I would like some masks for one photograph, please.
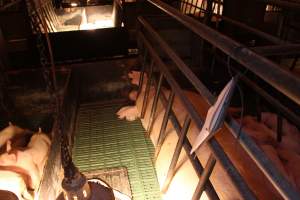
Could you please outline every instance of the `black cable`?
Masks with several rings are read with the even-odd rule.
[[[244,94],[242,88],[237,84],[238,91],[239,91],[241,107],[240,119],[240,123],[237,135],[237,139],[239,139],[242,128],[242,123],[244,116]],[[227,66],[228,72],[232,79],[234,76],[231,70],[230,60],[230,56],[228,56],[227,59]],[[242,73],[237,72],[237,74],[235,76],[239,78],[240,76],[244,76],[248,71],[248,69],[247,69]]]

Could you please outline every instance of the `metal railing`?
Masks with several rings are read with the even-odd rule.
[[[161,73],[161,79],[166,79],[172,89],[172,93],[168,99],[165,96],[162,92],[157,92],[154,98],[157,100],[153,103],[154,109],[152,109],[151,116],[155,113],[158,97],[161,99],[163,104],[166,108],[161,130],[159,136],[157,147],[155,153],[156,157],[159,153],[159,150],[164,141],[165,136],[165,130],[168,120],[170,119],[180,139],[177,144],[172,160],[166,180],[162,190],[167,190],[168,186],[174,175],[174,168],[178,160],[179,154],[181,149],[184,148],[189,158],[201,181],[201,176],[203,169],[199,160],[194,154],[190,155],[191,145],[186,139],[183,143],[191,120],[193,120],[199,129],[202,127],[203,121],[187,98],[183,93],[180,87],[158,55],[142,33],[140,33],[139,37],[145,46],[149,55]],[[253,194],[245,183],[240,175],[220,146],[218,142],[213,138],[209,143],[215,158],[220,162],[223,167],[227,169],[226,171],[233,181],[241,196],[245,199],[255,199]],[[188,115],[182,128],[171,108],[173,104],[174,95],[178,96],[181,101],[188,112]],[[208,180],[207,184],[199,184],[206,188],[205,189],[210,199],[219,199],[210,182]],[[146,90],[145,94],[149,93],[149,85],[151,84],[153,76],[150,76],[147,82]],[[197,193],[193,194],[198,197],[203,190],[202,187],[201,189],[197,189]],[[160,91],[162,80],[157,85],[156,91]],[[142,110],[146,108],[146,104],[144,102]],[[147,94],[143,102],[147,101]],[[149,70],[154,67],[152,63]],[[149,126],[150,128],[153,124],[153,119],[152,122]],[[209,165],[207,166],[213,167],[213,165]],[[205,168],[204,171],[209,170]]]
[[[174,51],[168,45],[145,19],[140,17],[139,20],[140,25],[139,38],[145,49],[144,58],[150,57],[151,63],[148,72],[149,79],[147,83],[142,112],[143,117],[148,99],[148,92],[153,80],[153,65],[158,66],[160,76],[158,81],[154,81],[156,86],[156,92],[152,106],[149,123],[148,131],[151,132],[152,123],[158,100],[160,98],[165,106],[166,110],[158,142],[156,156],[158,155],[160,147],[164,141],[166,125],[169,119],[175,128],[179,138],[168,173],[167,182],[164,183],[163,190],[166,190],[174,174],[174,167],[178,159],[178,152],[183,147],[189,155],[184,138],[186,137],[186,130],[192,119],[200,131],[203,121],[195,110],[192,105],[182,91],[165,64],[161,59],[150,42],[145,38],[145,32],[172,61],[202,96],[211,106],[214,102],[215,98]],[[285,71],[280,69],[277,65],[257,54],[240,44],[208,27],[194,20],[187,16],[182,15],[179,11],[162,2],[155,0],[149,0],[149,2],[156,6],[175,19],[202,38],[248,69],[291,98],[298,104],[300,104],[300,81],[290,74]],[[284,199],[299,199],[299,195],[296,191],[286,179],[269,160],[258,146],[242,130],[239,134],[240,127],[233,119],[229,118],[226,121],[226,126],[236,139],[239,135],[238,141],[243,148],[248,154],[274,187],[281,195]],[[222,149],[216,140],[213,137],[209,142],[210,147],[216,160],[227,169],[228,174],[241,196],[245,199],[255,199],[254,195]],[[203,169],[205,176],[201,177],[202,166],[198,169],[194,167],[199,176],[200,180],[194,195],[197,199],[204,188],[214,191],[211,187],[211,183],[207,180],[214,165],[214,160],[212,157],[207,164],[208,168]],[[187,110],[188,114],[183,127],[181,127],[171,108],[175,94]],[[163,78],[167,81],[173,91],[168,100],[160,90]],[[196,162],[197,158],[189,157],[192,163]],[[215,199],[214,193],[208,193],[210,198]],[[140,81],[140,90],[143,80],[143,74]],[[292,82],[297,83],[297,86],[289,84]],[[142,69],[145,71],[145,63]]]

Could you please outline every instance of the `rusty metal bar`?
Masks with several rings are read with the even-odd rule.
[[[287,44],[285,45],[276,45],[266,46],[256,47],[250,48],[254,51],[262,55],[267,56],[285,55],[300,55],[300,44]]]
[[[152,59],[150,66],[149,73],[148,73],[149,75],[146,85],[145,95],[144,96],[142,108],[141,114],[141,118],[143,119],[145,115],[146,110],[148,102],[149,93],[152,81],[152,79],[153,67],[154,63]]]
[[[169,95],[168,102],[164,115],[160,131],[156,147],[155,146],[154,161],[155,162],[159,154],[165,138],[166,137],[166,133],[165,133],[167,125],[169,120],[170,112],[172,110],[172,106],[174,101],[175,94],[174,91],[171,91],[171,94]]]
[[[154,116],[156,112],[158,102],[159,98],[160,90],[161,92],[161,87],[163,79],[163,75],[161,72],[159,79],[156,89],[154,98],[152,106],[149,120],[148,124],[147,131],[149,134],[150,135],[152,131],[153,126],[153,122]]]
[[[263,79],[275,88],[300,105],[300,80],[288,72],[282,69],[276,64],[269,60],[257,54],[248,48],[241,44],[226,36],[207,26],[188,16],[183,15],[178,10],[159,0],[147,0],[152,4],[174,18],[189,29],[210,43],[224,52],[231,57],[236,61],[244,66],[250,70],[258,76]]]
[[[173,90],[176,94],[183,105],[186,109],[189,115],[196,125],[199,130],[202,128],[203,121],[197,112],[187,98],[182,92],[180,87],[172,75],[168,70],[166,65],[162,61],[148,41],[145,38],[142,33],[139,33],[139,36],[143,41],[151,56],[152,56],[156,63],[160,68],[161,72],[163,72],[168,82]],[[224,152],[222,148],[214,138],[211,138],[209,145],[217,159],[219,160],[224,169],[227,169],[228,176],[230,177],[234,185],[237,189],[242,197],[245,199],[256,199],[254,194],[249,188],[240,175],[237,170]],[[171,115],[170,116],[171,120],[175,121],[176,117]],[[196,157],[195,153],[190,156]],[[180,133],[180,128],[177,132]],[[237,130],[239,129],[234,129]]]
[[[204,190],[204,188],[213,170],[216,163],[216,161],[212,154],[210,156],[205,167],[202,175],[196,188],[196,189],[192,198],[192,200],[199,200]]]
[[[183,146],[184,141],[186,138],[187,133],[191,122],[191,120],[187,115],[186,117],[183,126],[183,127],[181,130],[180,136],[176,145],[176,147],[170,164],[166,178],[166,179],[163,184],[161,191],[164,193],[166,193],[173,178],[176,172],[175,169],[177,163]]]

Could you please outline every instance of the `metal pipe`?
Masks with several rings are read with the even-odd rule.
[[[183,147],[185,151],[188,158],[192,164],[193,167],[199,179],[201,177],[203,170],[203,168],[198,158],[193,155],[190,155],[190,150],[191,152],[192,147],[189,141],[188,140],[184,140]],[[209,180],[205,187],[205,190],[210,200],[219,200],[219,198],[212,185],[210,181]],[[179,122],[176,117],[172,110],[171,112],[170,110],[170,121],[171,121],[176,133],[177,133],[178,137],[180,137],[180,132],[182,129]],[[163,93],[160,95],[160,99],[165,108],[167,104],[167,100],[164,94]]]
[[[174,91],[171,91],[171,94],[169,95],[168,102],[164,115],[161,127],[158,138],[158,141],[155,149],[154,158],[154,162],[156,161],[159,154],[164,141],[166,136],[166,133],[165,133],[167,125],[169,120],[170,112],[172,109],[173,104],[175,95]]]
[[[191,120],[187,115],[186,117],[183,126],[183,127],[181,130],[179,138],[175,148],[175,150],[170,164],[167,175],[162,187],[161,191],[164,193],[166,193],[173,178],[176,172],[175,169],[176,166],[181,152],[184,141],[186,138],[187,133],[191,122]]]
[[[157,107],[159,96],[161,89],[161,87],[163,79],[163,75],[161,72],[159,79],[155,93],[155,94],[152,106],[149,120],[148,124],[147,131],[149,134],[150,135],[152,131],[154,115],[155,115]]]
[[[252,50],[261,55],[266,56],[284,55],[300,55],[300,44],[287,44],[285,45],[275,45],[265,46],[255,47],[251,48]]]
[[[213,15],[219,18],[222,18],[223,20],[228,22],[232,24],[240,27],[257,35],[275,44],[283,44],[288,43],[270,34],[266,33],[262,31],[252,27],[248,25],[230,18],[222,15],[215,14]]]
[[[147,51],[144,53],[143,62],[140,75],[139,79],[138,92],[137,96],[139,96],[140,92],[141,93],[144,77],[146,65],[146,61]]]
[[[300,80],[281,68],[276,64],[265,58],[257,54],[243,45],[224,35],[205,25],[190,17],[183,15],[176,9],[161,1],[157,0],[147,0],[152,4],[174,18],[189,29],[201,37],[224,52],[238,62],[244,66],[263,79],[275,88],[287,96],[300,105]]]
[[[146,110],[148,102],[149,91],[152,83],[152,79],[153,67],[154,63],[152,59],[150,66],[149,72],[149,76],[146,84],[146,88],[144,97],[143,102],[141,114],[141,118],[143,119],[145,115]]]

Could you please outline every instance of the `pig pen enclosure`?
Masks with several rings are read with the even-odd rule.
[[[149,4],[164,14],[157,16],[139,16],[136,30],[138,54],[130,57],[127,53],[99,61],[88,62],[80,57],[74,65],[72,58],[54,70],[57,84],[55,95],[51,89],[52,82],[49,68],[27,70],[12,70],[7,73],[7,80],[1,85],[6,95],[1,95],[2,110],[1,127],[6,127],[9,120],[22,127],[37,131],[39,127],[51,137],[51,145],[39,186],[34,197],[40,200],[71,199],[63,194],[62,180],[67,177],[76,179],[71,160],[88,179],[104,180],[114,192],[115,199],[153,200],[158,199],[170,200],[207,199],[299,199],[300,181],[299,173],[300,161],[299,107],[300,99],[300,81],[296,74],[283,69],[280,63],[271,62],[272,57],[264,57],[256,52],[274,55],[270,46],[275,46],[275,55],[285,47],[280,39],[255,31],[257,44],[247,40],[235,41],[219,32],[225,27],[218,17],[222,11],[222,0],[214,3],[218,6],[210,16],[201,12],[202,6],[196,9],[192,7],[193,2],[173,1],[169,4],[154,0],[149,0]],[[195,141],[205,121],[206,115],[227,82],[234,76],[239,78],[223,126],[195,152],[191,153]],[[203,19],[207,22],[207,17],[211,17],[212,28],[198,22]],[[92,32],[79,32],[75,34],[90,35],[101,31],[96,30]],[[280,55],[292,59],[299,54],[295,53]],[[48,29],[55,28],[55,24],[47,23]],[[40,27],[37,33],[45,31],[46,27]],[[299,46],[288,45],[289,48],[299,48]],[[96,200],[103,196],[94,196]],[[70,198],[77,200],[77,195]]]

